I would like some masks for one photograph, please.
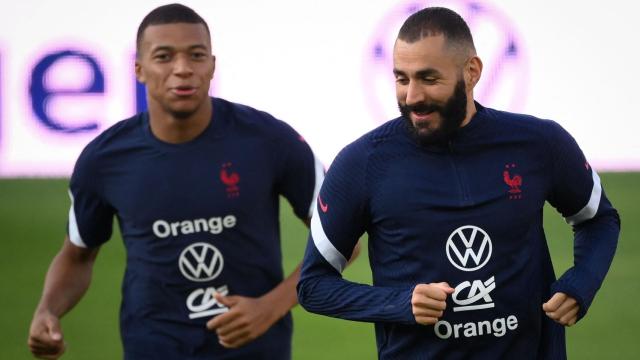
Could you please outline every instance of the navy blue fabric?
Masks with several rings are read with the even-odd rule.
[[[343,149],[329,169],[320,192],[323,207],[316,208],[324,235],[313,229],[306,251],[298,293],[301,305],[312,312],[353,320],[374,322],[380,359],[566,359],[564,328],[548,318],[541,309],[554,291],[565,291],[581,303],[581,317],[586,312],[610,265],[615,250],[619,228],[618,215],[602,191],[596,216],[575,226],[576,265],[556,282],[543,227],[543,206],[547,200],[566,217],[576,214],[587,205],[594,187],[592,170],[573,138],[555,122],[489,109],[477,104],[478,110],[468,125],[462,128],[446,146],[420,147],[411,137],[402,118],[395,119],[374,130]],[[457,290],[447,298],[447,309],[436,326],[417,325],[411,310],[411,295],[416,283],[446,282]],[[359,237],[366,232],[369,238],[369,256],[374,286],[353,283],[344,279],[328,261],[331,251],[314,243],[327,241],[347,259]],[[464,245],[463,236],[471,245]]]
[[[121,331],[126,357],[134,359],[214,359],[240,358],[289,359],[292,328],[291,316],[287,315],[261,338],[237,350],[226,350],[219,345],[216,335],[206,330],[205,323],[215,315],[206,313],[223,309],[212,299],[214,290],[232,295],[262,296],[283,280],[279,222],[279,195],[284,195],[300,218],[307,221],[315,186],[315,161],[311,149],[289,125],[267,114],[245,106],[214,98],[212,122],[202,134],[190,142],[174,145],[158,141],[150,131],[148,113],[142,113],[118,123],[105,131],[88,145],[78,159],[70,184],[70,190],[74,198],[73,209],[82,242],[90,247],[99,246],[110,238],[113,216],[117,217],[127,253],[127,266],[122,288]]]

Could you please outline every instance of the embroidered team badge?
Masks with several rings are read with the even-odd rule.
[[[506,164],[503,173],[503,179],[505,183],[509,186],[508,192],[510,200],[521,199],[522,197],[522,192],[521,187],[523,183],[523,177],[517,174],[512,175],[511,171],[516,168],[516,164],[512,163],[510,164]]]
[[[227,162],[222,165],[220,172],[220,179],[226,187],[227,198],[234,198],[240,196],[240,189],[238,185],[240,181],[240,177],[238,173],[234,172],[231,168],[233,163]]]

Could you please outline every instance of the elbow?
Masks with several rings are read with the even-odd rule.
[[[616,210],[613,210],[613,212],[612,216],[614,220],[615,225],[617,226],[618,230],[619,231],[621,227],[621,220],[619,214]]]
[[[576,233],[584,231],[606,231],[604,232],[619,234],[621,226],[621,222],[619,214],[615,209],[612,208],[600,213],[591,219],[587,220],[583,222],[573,226],[573,229]]]
[[[303,308],[307,311],[310,311],[308,307],[308,298],[307,294],[309,286],[309,282],[308,279],[303,279],[301,278],[298,283],[296,287],[297,292],[298,302],[302,308]]]
[[[327,299],[322,299],[318,290],[320,279],[319,277],[315,277],[307,278],[301,277],[301,278],[297,285],[297,291],[298,301],[301,307],[305,309],[306,311],[314,313],[318,313],[322,308],[321,304],[323,304]]]

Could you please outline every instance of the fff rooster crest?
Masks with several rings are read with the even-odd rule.
[[[515,174],[512,175],[511,172],[516,168],[516,164],[512,163],[513,164],[506,164],[503,173],[503,179],[505,183],[509,186],[508,195],[509,193],[509,199],[522,199],[522,191],[521,187],[523,183],[523,179],[521,175]]]
[[[239,174],[231,169],[232,165],[231,161],[222,165],[220,172],[220,179],[226,187],[227,198],[234,198],[240,196],[240,190],[238,184],[240,182],[240,178]]]

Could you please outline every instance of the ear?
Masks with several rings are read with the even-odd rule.
[[[465,72],[464,70],[465,78],[465,82],[468,90],[472,90],[480,79],[483,67],[482,61],[478,56],[474,55],[467,62],[465,66]]]
[[[216,56],[212,54],[212,70],[210,80],[213,79],[215,71],[216,63]]]
[[[136,59],[135,62],[135,74],[137,81],[143,84],[144,84],[146,80],[144,74],[142,67],[138,59]]]

